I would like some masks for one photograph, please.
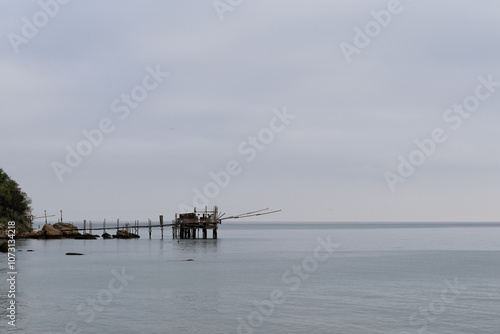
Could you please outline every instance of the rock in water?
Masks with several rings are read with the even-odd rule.
[[[0,252],[4,252],[4,253],[8,252],[8,242],[5,242],[1,244],[0,247]]]
[[[79,253],[68,252],[68,253],[65,254],[68,255],[83,255],[85,254]]]
[[[74,237],[74,239],[96,239],[100,236],[96,235],[91,235],[93,234],[85,233],[87,234],[80,235],[80,234]]]
[[[113,237],[108,233],[104,233],[103,235],[102,233],[102,238],[105,239],[110,239]]]
[[[42,229],[46,238],[62,238],[63,236],[63,232],[55,228],[51,225],[46,223]]]
[[[113,235],[113,238],[126,239],[136,238],[140,238],[140,236],[136,234],[129,232],[128,232],[125,230],[119,230],[118,229],[117,234]]]

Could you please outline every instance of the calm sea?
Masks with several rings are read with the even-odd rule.
[[[159,230],[155,231],[152,240],[147,239],[147,230],[142,230],[140,240],[35,240],[17,241],[16,328],[7,324],[7,255],[2,253],[0,275],[1,333],[204,333],[357,333],[387,333],[402,334],[425,333],[500,333],[500,224],[365,223],[361,224],[315,223],[249,223],[235,222],[221,224],[218,240],[172,240],[170,231],[166,229],[165,240],[160,240]],[[66,256],[66,252],[80,252],[84,256]]]

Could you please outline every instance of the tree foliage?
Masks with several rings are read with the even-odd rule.
[[[29,225],[24,215],[31,210],[31,200],[26,193],[21,190],[17,182],[13,181],[0,167],[0,227],[5,225],[8,221],[15,221],[19,229],[24,230],[29,229]]]

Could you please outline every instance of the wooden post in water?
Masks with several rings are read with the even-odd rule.
[[[83,232],[85,235],[86,231],[86,220],[84,220]]]
[[[159,217],[160,221],[161,233],[161,238],[163,241],[163,234],[164,230],[163,225],[163,215],[160,215]]]
[[[104,217],[103,226],[103,234],[106,233],[106,220]]]
[[[177,238],[178,240],[179,238],[178,232],[179,234],[178,227],[178,220],[177,213],[175,213],[175,219],[176,220],[172,221],[172,235],[173,239]]]
[[[151,219],[148,219],[149,231],[149,239],[151,239],[152,230],[151,223]]]
[[[118,234],[119,228],[119,219],[117,219],[117,230],[116,234]]]

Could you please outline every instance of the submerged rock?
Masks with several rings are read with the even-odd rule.
[[[129,232],[128,232],[125,230],[119,230],[118,229],[117,234],[113,235],[113,238],[124,239],[140,238],[140,236],[136,234]]]
[[[68,252],[68,253],[65,254],[68,255],[83,255],[85,254],[79,253]]]
[[[98,238],[99,237],[98,235],[94,235],[87,233],[80,235],[74,237],[74,239],[88,239],[93,240]]]

